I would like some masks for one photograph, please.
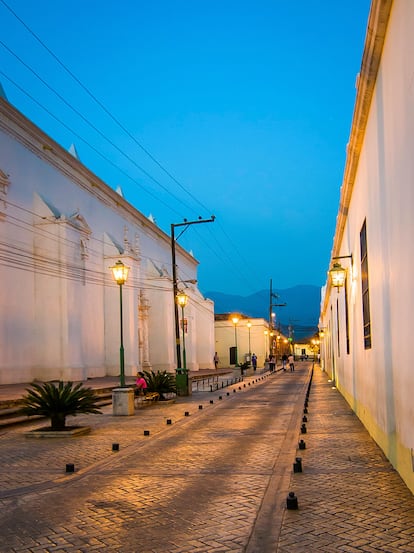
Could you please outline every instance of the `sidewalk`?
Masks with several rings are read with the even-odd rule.
[[[319,367],[315,366],[313,380],[310,391],[306,427],[306,433],[299,436],[306,443],[306,450],[297,450],[297,454],[302,460],[302,472],[292,473],[290,488],[297,495],[299,510],[285,510],[282,524],[277,553],[307,552],[333,552],[352,553],[363,552],[414,553],[414,497],[343,398]]]
[[[0,409],[2,405],[19,399],[26,394],[26,389],[30,387],[30,383],[22,383],[18,384],[10,384],[0,385]],[[101,390],[112,389],[119,386],[119,376],[107,376],[105,377],[101,377],[93,378],[83,381],[85,386],[97,390]],[[216,369],[202,369],[198,371],[190,371],[189,373],[190,377],[196,378],[222,376],[233,372],[232,368]],[[135,377],[127,376],[125,380],[127,385],[133,385],[135,382]]]

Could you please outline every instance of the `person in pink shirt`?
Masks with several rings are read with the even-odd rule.
[[[137,374],[137,378],[135,384],[135,395],[145,395],[147,390],[147,383],[142,372],[138,372]]]

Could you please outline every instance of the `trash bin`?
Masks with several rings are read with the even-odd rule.
[[[187,369],[177,368],[176,371],[176,390],[178,396],[186,396],[191,395],[192,389],[192,382]]]

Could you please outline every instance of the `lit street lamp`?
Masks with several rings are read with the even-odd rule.
[[[122,297],[122,286],[127,282],[128,273],[130,268],[123,264],[119,259],[114,266],[110,267],[114,279],[119,286],[120,290],[120,386],[121,388],[125,387],[125,380],[124,357],[123,334],[123,320]]]
[[[178,305],[181,307],[182,313],[182,333],[183,355],[183,367],[182,367],[186,372],[187,368],[186,359],[185,336],[184,312],[184,309],[188,302],[188,296],[183,292],[179,292],[176,296],[176,300]]]
[[[251,363],[251,327],[252,325],[250,321],[247,322],[248,332],[248,342],[249,348],[248,346],[249,354],[249,363]]]
[[[235,364],[237,367],[238,363],[238,352],[237,347],[238,349],[237,342],[237,325],[239,321],[239,317],[235,315],[235,316],[232,317],[232,321],[234,325],[235,333]]]

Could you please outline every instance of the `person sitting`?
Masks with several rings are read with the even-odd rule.
[[[137,378],[135,384],[135,396],[145,395],[148,387],[144,375],[140,370],[137,374]]]

